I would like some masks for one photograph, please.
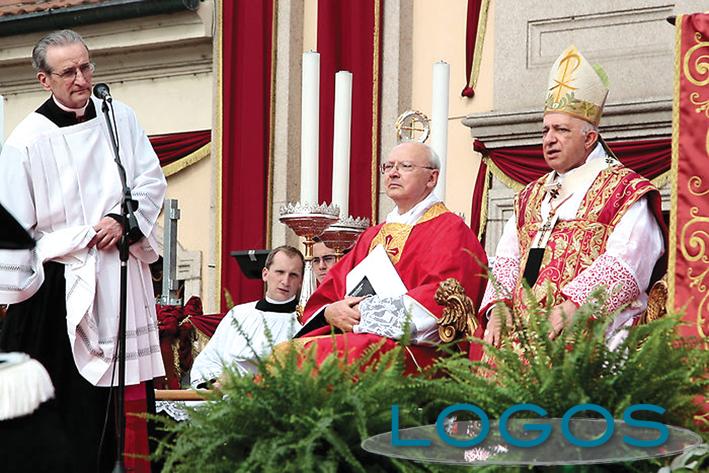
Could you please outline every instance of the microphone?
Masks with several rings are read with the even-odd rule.
[[[112,102],[112,99],[108,85],[104,83],[99,83],[94,86],[93,91],[94,96],[99,99],[109,102]]]

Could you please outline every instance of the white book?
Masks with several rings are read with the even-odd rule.
[[[356,266],[346,275],[346,291],[347,295],[357,295],[376,294],[382,297],[397,297],[406,294],[407,290],[394,266],[388,256],[383,246],[379,244]],[[357,291],[358,287],[367,282],[368,282],[374,292],[367,292]]]

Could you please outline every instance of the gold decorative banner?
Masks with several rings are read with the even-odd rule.
[[[689,326],[681,328],[683,335],[699,337],[707,347],[709,307],[709,213],[709,126],[709,14],[694,14],[678,17],[676,21],[675,82],[673,113],[672,166],[671,173],[673,182],[668,271],[669,307],[685,311],[685,319]]]

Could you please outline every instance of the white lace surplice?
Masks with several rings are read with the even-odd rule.
[[[103,115],[73,126],[60,128],[43,116],[34,112],[20,123],[3,147],[0,163],[0,200],[39,243],[33,252],[0,251],[0,303],[16,303],[27,299],[35,293],[44,280],[42,262],[55,261],[65,264],[67,317],[67,327],[75,362],[81,374],[94,385],[105,386],[111,382],[118,319],[120,263],[117,248],[99,251],[85,247],[94,235],[93,226],[109,213],[120,214],[121,187]],[[140,229],[145,238],[131,246],[128,265],[126,375],[126,384],[135,384],[164,374],[159,345],[151,277],[148,264],[157,259],[157,247],[153,234],[164,196],[166,185],[157,157],[131,109],[114,100],[121,156],[133,194],[139,205],[136,215]],[[100,101],[94,100],[96,108],[100,111]]]
[[[272,349],[271,344],[266,334],[266,328],[270,331],[272,345],[291,339],[300,330],[301,326],[298,322],[295,313],[283,313],[263,311],[256,309],[257,302],[252,302],[235,306],[221,321],[209,342],[195,360],[191,372],[191,383],[193,387],[205,382],[218,378],[221,374],[225,365],[232,365],[241,375],[252,374],[257,371],[256,356],[262,357],[268,355]]]

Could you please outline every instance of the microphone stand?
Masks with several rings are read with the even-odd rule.
[[[127,267],[129,255],[129,236],[132,229],[137,227],[137,222],[134,212],[137,208],[137,202],[132,197],[131,190],[127,183],[126,173],[120,158],[117,131],[115,127],[115,114],[113,125],[110,117],[108,104],[111,100],[110,96],[105,96],[103,100],[102,108],[108,129],[114,155],[122,186],[121,213],[123,221],[123,233],[119,242],[120,276],[119,322],[117,350],[118,356],[118,388],[115,407],[118,424],[117,429],[118,440],[117,447],[117,459],[112,473],[124,473],[125,430],[126,426],[124,396],[125,396],[126,328],[127,284]]]

